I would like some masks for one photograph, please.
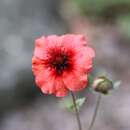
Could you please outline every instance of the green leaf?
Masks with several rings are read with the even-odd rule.
[[[76,100],[77,109],[79,110],[85,101],[87,99],[84,97],[82,98],[80,98]],[[66,103],[66,106],[69,111],[73,112],[74,110],[74,105],[72,101],[70,103],[70,101]]]
[[[119,79],[117,82],[116,80],[113,84],[114,89],[120,88],[119,87],[121,83],[121,81]]]
[[[85,97],[81,98],[80,98],[76,100],[76,104],[79,109],[84,103],[86,99]]]

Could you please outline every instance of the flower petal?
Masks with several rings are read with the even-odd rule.
[[[86,47],[85,50],[86,53],[88,54],[90,58],[94,58],[95,56],[95,52],[92,48],[88,47]]]
[[[56,92],[57,93],[55,93],[57,97],[63,97],[67,95],[68,91],[68,90],[64,83],[62,78],[58,78],[56,79],[55,80],[54,85]]]
[[[65,34],[67,35],[63,35],[62,38],[62,44],[66,46],[73,47],[78,46],[76,45],[80,46],[84,46],[88,43],[87,42],[85,38],[83,35],[78,35],[74,34],[76,35],[72,34]]]
[[[49,70],[48,69],[44,69],[38,74],[37,75],[35,80],[37,85],[41,90],[43,93],[50,94],[55,93],[54,82],[53,77],[52,79],[51,74]]]
[[[39,72],[43,70],[43,61],[34,56],[33,55],[32,62],[32,70],[35,76],[36,75],[39,73],[41,73]]]
[[[48,94],[54,94],[58,97],[62,97],[66,96],[68,91],[63,82],[61,78],[56,79],[52,76],[50,71],[46,69],[42,69],[44,70],[41,70],[39,74],[37,74],[36,79],[36,83],[39,88],[40,88],[43,93]]]
[[[88,73],[89,72],[90,72],[93,66],[92,61],[94,59],[92,59],[95,55],[95,54],[94,50],[88,47],[81,47],[78,51],[75,56],[75,68],[79,69],[80,70]]]
[[[43,59],[44,53],[43,54],[44,50],[45,44],[46,41],[44,36],[43,36],[40,38],[35,40],[35,45],[34,56],[38,57],[39,59]]]
[[[62,40],[60,36],[54,35],[50,35],[52,36],[48,36],[47,39],[47,47],[50,48],[60,47],[62,42]]]
[[[64,73],[64,75],[63,79],[65,84],[69,90],[73,91],[77,91],[81,90],[87,86],[87,81],[88,83],[87,76],[88,75],[81,73],[83,74],[79,73],[75,72],[77,73],[73,72],[70,74]]]

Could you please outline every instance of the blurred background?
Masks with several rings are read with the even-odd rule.
[[[72,33],[80,33],[85,35],[89,40],[89,44],[94,48],[96,52],[95,65],[93,73],[96,75],[104,74],[105,73],[114,80],[122,80],[121,87],[108,96],[103,96],[100,108],[94,129],[107,130],[130,130],[130,85],[130,69],[129,71],[130,63],[130,0],[57,0],[0,0],[0,130],[71,130],[76,129],[75,116],[65,109],[61,108],[59,104],[63,99],[52,96],[43,95],[35,85],[33,75],[31,69],[31,61],[34,45],[34,40],[42,35]],[[87,100],[81,110],[81,116],[84,129],[88,130],[88,126],[91,120],[97,97],[98,96],[86,91],[84,95],[86,96]]]

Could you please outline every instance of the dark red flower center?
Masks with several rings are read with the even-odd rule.
[[[53,69],[56,75],[60,75],[65,71],[69,71],[73,69],[73,55],[74,55],[73,51],[69,50],[66,51],[58,48],[56,49],[54,49],[50,51],[48,55],[49,55],[46,61],[45,60],[45,65],[50,68]]]

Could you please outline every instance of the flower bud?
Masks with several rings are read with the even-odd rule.
[[[93,87],[95,91],[105,94],[108,94],[109,90],[112,90],[113,88],[113,84],[111,80],[104,76],[99,76],[101,77],[96,78],[93,83]]]

